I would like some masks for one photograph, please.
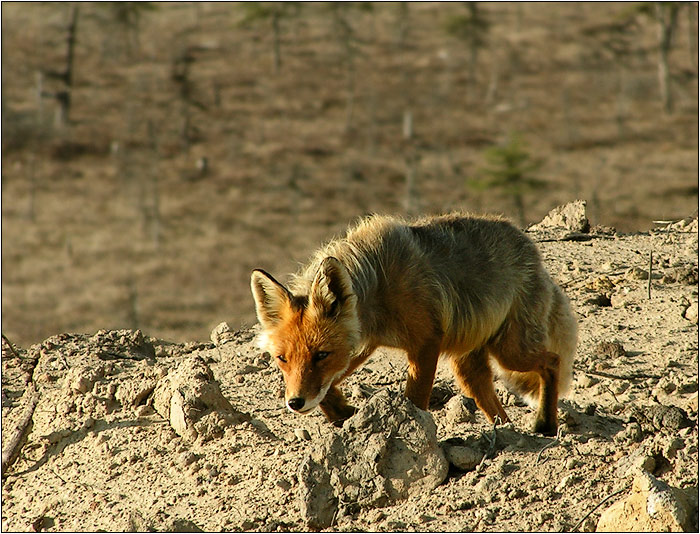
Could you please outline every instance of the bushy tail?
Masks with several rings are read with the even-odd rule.
[[[556,353],[560,357],[559,366],[558,394],[560,398],[568,392],[572,378],[573,363],[578,337],[578,331],[577,322],[567,297],[558,287],[554,285],[553,299],[548,318],[546,348],[550,352]],[[539,400],[540,378],[539,374],[535,372],[517,372],[503,368],[494,361],[494,369],[510,389],[521,395],[526,402],[533,408],[538,406]]]
[[[578,328],[577,321],[568,299],[559,288],[555,286],[553,303],[549,318],[549,336],[547,347],[550,352],[554,352],[560,356],[559,380],[559,393],[560,397],[568,392],[572,378],[573,364],[578,338]]]

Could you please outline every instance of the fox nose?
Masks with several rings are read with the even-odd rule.
[[[305,398],[296,397],[288,400],[287,403],[288,406],[291,410],[298,411],[303,408],[303,407],[305,403]]]

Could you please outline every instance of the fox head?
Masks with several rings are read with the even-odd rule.
[[[296,295],[263,270],[254,270],[251,276],[251,288],[255,300],[257,317],[264,330],[259,339],[260,347],[270,353],[281,370],[286,386],[285,401],[288,408],[293,411],[306,414],[318,406],[332,385],[341,378],[349,366],[358,342],[359,328],[357,301],[348,271],[336,258],[327,257],[321,263],[314,277],[307,295]]]

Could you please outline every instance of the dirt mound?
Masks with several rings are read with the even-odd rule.
[[[236,411],[222,394],[218,383],[214,378],[211,370],[201,356],[194,356],[185,360],[158,382],[155,388],[150,388],[153,392],[153,405],[156,412],[168,421],[177,434],[190,440],[199,439],[206,440],[221,435],[226,427],[251,418]]]
[[[345,422],[341,431],[313,445],[302,461],[299,472],[301,512],[308,526],[314,528],[328,528],[340,516],[355,513],[361,508],[382,507],[392,501],[429,492],[442,483],[447,475],[448,463],[437,441],[435,424],[430,414],[417,408],[399,392],[384,389],[371,397],[354,416]]]
[[[318,410],[307,416],[294,415],[284,408],[281,376],[268,356],[254,348],[256,329],[235,331],[222,324],[212,334],[213,343],[174,344],[128,330],[100,331],[94,335],[60,334],[26,350],[3,343],[2,404],[3,452],[22,428],[24,414],[33,413],[20,453],[2,476],[2,530],[235,530],[280,531],[312,529],[457,531],[466,530],[594,530],[605,510],[619,501],[649,502],[648,492],[659,493],[654,503],[698,492],[698,327],[686,311],[698,302],[697,285],[688,285],[686,273],[697,273],[698,236],[685,230],[692,222],[632,236],[590,233],[588,241],[558,241],[534,231],[549,271],[571,298],[581,326],[571,394],[560,402],[560,435],[553,440],[529,432],[534,412],[497,383],[497,390],[513,423],[494,427],[457,391],[448,368],[439,367],[430,413],[416,410],[400,396],[407,369],[403,354],[381,349],[343,385],[359,412],[340,429],[328,424]],[[697,529],[697,501],[689,498],[672,508],[685,529]],[[629,275],[639,269],[649,273],[649,252],[653,252],[651,280]],[[613,528],[637,528],[621,515]],[[33,410],[27,384],[35,385],[38,402]]]

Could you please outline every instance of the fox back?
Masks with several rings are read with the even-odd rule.
[[[340,422],[353,412],[336,386],[380,345],[405,349],[409,363],[406,395],[420,408],[426,409],[439,354],[447,355],[463,391],[474,398],[490,419],[508,420],[492,388],[491,365],[516,390],[540,406],[537,429],[549,433],[556,428],[556,397],[568,385],[576,342],[576,323],[566,298],[544,270],[536,245],[521,231],[502,218],[470,216],[459,213],[410,221],[382,216],[367,217],[350,229],[345,237],[330,242],[316,253],[309,263],[285,287],[264,271],[254,270],[251,281],[258,317],[263,327],[261,347],[275,356],[285,378],[287,407],[304,414],[319,405],[330,419]]]

